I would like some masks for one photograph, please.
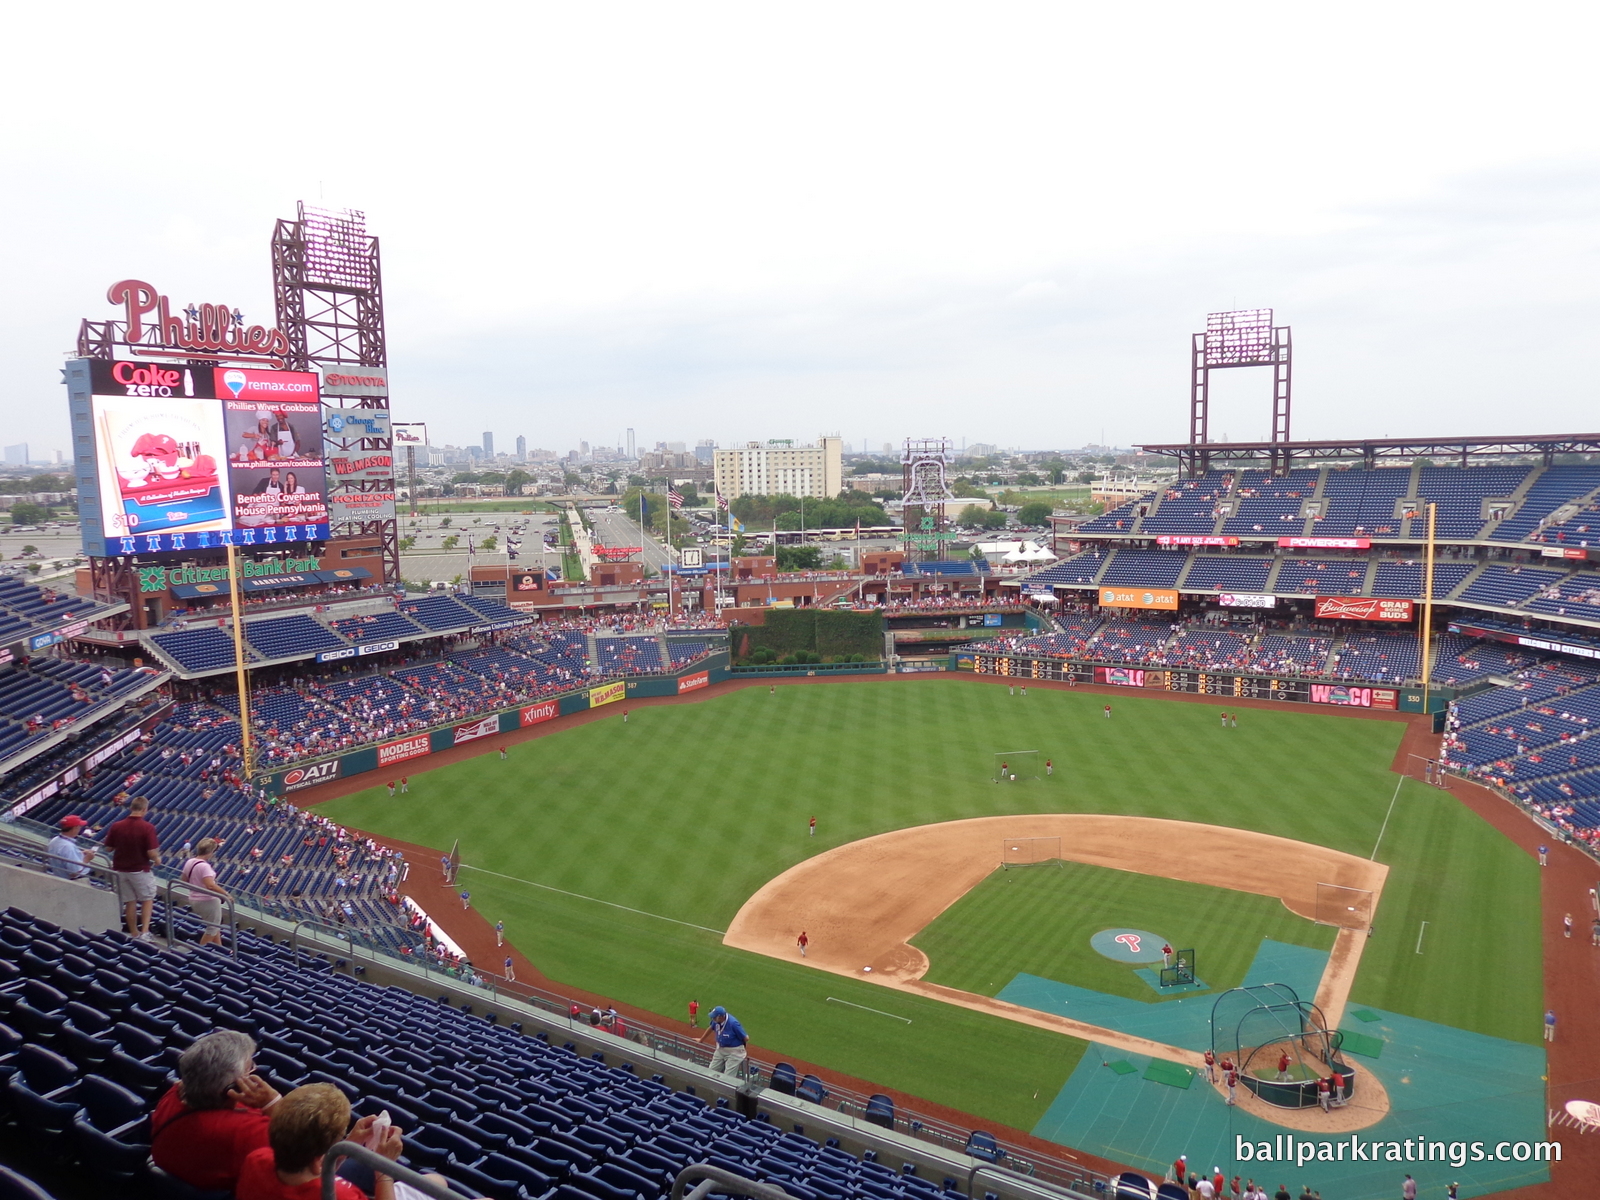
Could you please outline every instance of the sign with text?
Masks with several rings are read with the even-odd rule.
[[[677,692],[681,694],[707,687],[709,683],[709,672],[701,671],[680,678],[677,682]]]
[[[626,682],[619,681],[590,689],[588,694],[590,707],[592,708],[626,699]]]
[[[305,767],[292,769],[283,776],[282,785],[284,792],[293,792],[339,778],[342,759],[333,759]]]
[[[1161,546],[1233,547],[1240,545],[1240,538],[1232,536],[1192,535],[1160,535],[1155,539],[1157,544]]]
[[[1369,549],[1371,545],[1370,539],[1354,537],[1316,537],[1281,537],[1276,540],[1279,548]]]
[[[491,715],[477,721],[455,727],[452,740],[454,745],[461,745],[471,741],[495,735],[499,730],[498,715]]]
[[[328,495],[327,500],[328,520],[334,524],[395,519],[396,513],[396,493],[391,490],[381,491],[351,492],[335,492]]]
[[[1356,598],[1339,597],[1317,597],[1315,604],[1315,614],[1316,618],[1385,621],[1409,621],[1413,618],[1415,602],[1409,599]]]
[[[386,397],[390,394],[386,367],[341,365],[323,369],[322,386],[324,394],[338,396],[363,396]]]
[[[430,736],[424,733],[380,745],[377,750],[379,768],[414,758],[425,756],[431,753]]]
[[[559,700],[549,700],[522,708],[519,713],[519,718],[521,726],[525,727],[534,725],[555,719],[559,714]]]
[[[1311,702],[1338,706],[1395,710],[1398,706],[1398,692],[1393,689],[1338,685],[1312,685],[1310,689]]]
[[[1100,605],[1107,607],[1120,607],[1176,611],[1178,607],[1178,592],[1171,588],[1101,587],[1099,591]]]
[[[1276,596],[1271,594],[1218,593],[1217,597],[1220,605],[1224,607],[1231,607],[1265,609],[1276,607]]]

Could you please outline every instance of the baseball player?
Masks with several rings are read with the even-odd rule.
[[[797,944],[802,958],[806,958],[809,941],[807,933],[802,929],[797,939]]]
[[[1214,1085],[1217,1081],[1216,1058],[1212,1050],[1208,1049],[1204,1052],[1204,1060],[1205,1072],[1207,1080]]]
[[[1282,1052],[1278,1062],[1277,1082],[1286,1082],[1290,1081],[1289,1069],[1290,1063],[1290,1058],[1287,1052]]]
[[[395,798],[397,787],[396,781],[389,781],[386,786],[387,786],[388,798]]]
[[[1108,702],[1104,707],[1104,717],[1107,719],[1111,719],[1112,715],[1112,707]]]
[[[1172,968],[1172,960],[1174,952],[1170,944],[1164,943],[1162,947],[1163,964],[1164,968]]]
[[[1236,710],[1228,713],[1228,718],[1230,727],[1237,728],[1237,714]]]
[[[1539,863],[1540,867],[1547,866],[1548,847],[1544,845],[1540,845],[1537,850]]]
[[[1237,1104],[1236,1089],[1238,1081],[1238,1074],[1237,1069],[1230,1059],[1224,1058],[1222,1065],[1222,1076],[1227,1092],[1227,1105],[1233,1105]],[[1234,1180],[1235,1188],[1237,1188],[1237,1179]]]
[[[400,794],[408,794],[409,790],[409,781],[408,776],[402,776],[399,781],[400,785]]]
[[[1172,1164],[1166,1179],[1167,1182],[1176,1182],[1183,1186],[1187,1177],[1187,1155],[1180,1155]]]
[[[1047,777],[1052,776],[1053,774],[1053,762],[1048,757],[1045,764]]]
[[[1563,919],[1564,937],[1570,939],[1572,935],[1573,925],[1573,916],[1568,912]]]
[[[1346,1103],[1345,1091],[1347,1086],[1347,1080],[1342,1071],[1336,1068],[1331,1077],[1333,1092],[1333,1105],[1342,1108]]]
[[[1332,1085],[1328,1077],[1319,1077],[1317,1087],[1319,1104],[1325,1113],[1331,1112]]]
[[[499,752],[501,760],[504,761],[507,759],[507,748],[503,745],[499,747]]]
[[[1228,715],[1226,711],[1222,711],[1220,715],[1221,719],[1221,725],[1224,729],[1228,727]]]
[[[813,815],[809,820],[809,835],[813,837],[815,836],[816,824],[816,819]]]

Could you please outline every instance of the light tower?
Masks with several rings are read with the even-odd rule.
[[[1269,366],[1273,371],[1273,409],[1270,442],[1288,443],[1290,435],[1292,356],[1291,327],[1274,325],[1273,309],[1253,309],[1207,314],[1205,331],[1192,335],[1191,364],[1191,412],[1189,438],[1190,450],[1182,464],[1190,475],[1202,475],[1210,469],[1210,451],[1201,448],[1209,443],[1208,431],[1210,374],[1212,370],[1241,367]],[[1288,453],[1273,450],[1270,467],[1275,474],[1288,471]]]

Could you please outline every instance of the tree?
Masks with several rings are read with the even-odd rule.
[[[960,513],[957,519],[959,524],[987,529],[1003,528],[1007,522],[1006,514],[993,510],[987,510],[975,505],[968,505]]]
[[[783,512],[775,518],[773,524],[775,530],[799,530],[801,526],[801,515],[799,510]]]
[[[821,563],[821,549],[815,545],[777,547],[776,554],[778,571],[799,571],[820,569]]]
[[[440,522],[441,528],[450,526],[453,518],[447,515],[442,518]]]
[[[580,486],[583,481],[581,476],[574,472],[568,472],[564,473],[563,480],[564,486],[569,489]]]
[[[1038,526],[1048,524],[1053,508],[1051,504],[1043,502],[1034,502],[1022,506],[1017,515],[1018,523],[1025,526]]]
[[[487,552],[496,550],[497,544],[497,538],[492,535],[482,541],[480,548]]]
[[[1092,471],[1082,471],[1076,477],[1076,482],[1088,485],[1093,483],[1095,478],[1095,473]]]
[[[27,525],[39,524],[49,519],[50,515],[50,510],[43,506],[29,502],[20,501],[13,504],[11,508],[11,519],[14,524]]]
[[[413,549],[416,543],[416,539],[413,535],[402,538],[399,542],[398,547],[399,553],[406,553]]]
[[[504,479],[505,490],[507,495],[519,495],[525,485],[532,481],[532,477],[525,471],[520,468],[515,468],[508,473]]]
[[[482,478],[479,474],[470,471],[455,474],[452,478],[451,482],[457,484],[475,484],[481,482]]]
[[[458,545],[461,538],[457,535],[450,535],[443,540],[442,545],[442,549],[446,551],[454,550]]]
[[[971,497],[988,498],[988,493],[984,488],[968,477],[958,477],[951,486],[952,493],[956,498]]]
[[[1042,483],[1042,479],[1038,474],[1031,472],[1021,472],[1016,476],[1016,481],[1019,486],[1038,486]]]
[[[1065,462],[1059,459],[1053,459],[1042,464],[1043,468],[1048,474],[1049,480],[1052,485],[1059,485],[1064,481],[1067,468]]]
[[[39,553],[37,545],[27,544],[21,548],[20,554],[25,555],[34,555]]]

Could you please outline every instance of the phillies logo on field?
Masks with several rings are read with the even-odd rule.
[[[1138,934],[1125,933],[1115,936],[1115,941],[1128,947],[1130,953],[1135,954],[1139,954],[1141,938]]]

